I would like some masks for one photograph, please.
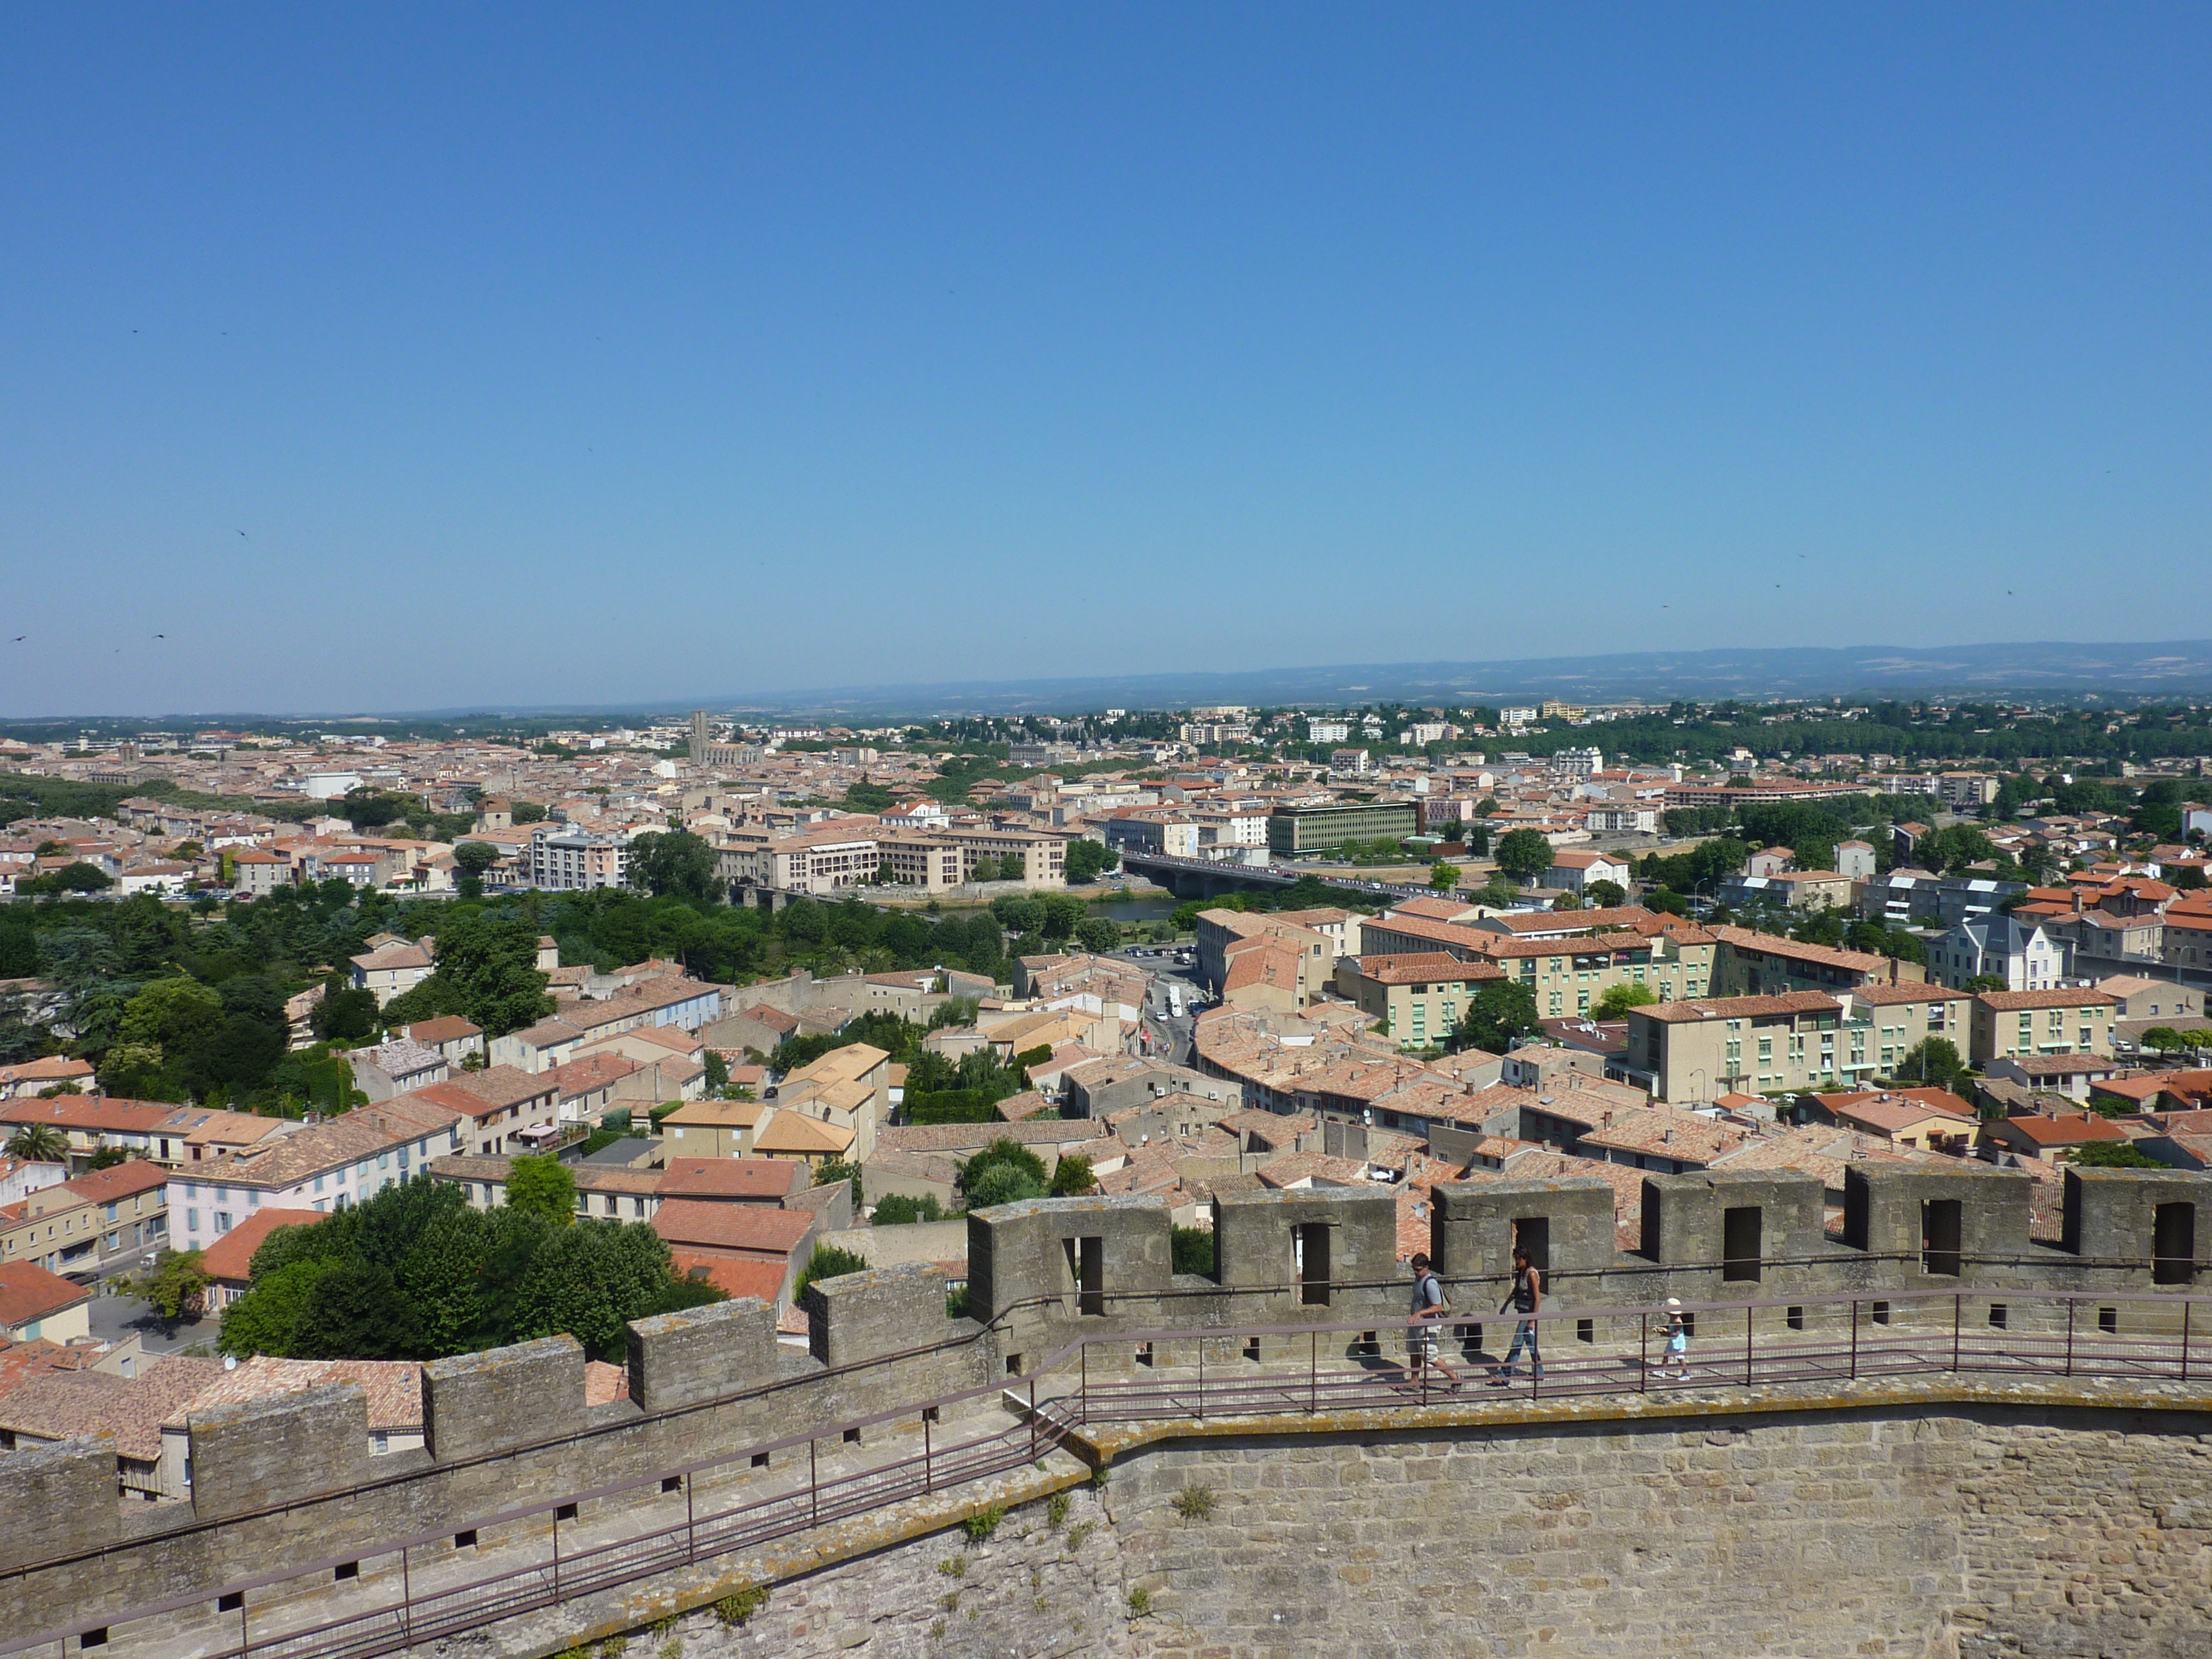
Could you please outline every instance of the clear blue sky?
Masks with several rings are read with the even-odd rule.
[[[2181,7],[629,7],[15,6],[0,23],[0,713],[352,709],[669,698],[839,684],[1730,645],[2154,638],[2204,632],[2212,425],[2212,9]]]

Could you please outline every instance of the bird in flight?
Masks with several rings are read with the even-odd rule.
[[[241,538],[250,539],[242,529],[238,532]]]
[[[166,635],[161,633],[157,633],[153,636],[156,639],[166,639]]]

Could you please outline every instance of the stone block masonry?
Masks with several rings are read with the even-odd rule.
[[[1166,1206],[1153,1197],[1030,1201],[970,1215],[969,1316],[946,1316],[942,1276],[921,1266],[825,1280],[809,1291],[810,1351],[777,1345],[770,1308],[743,1301],[639,1322],[629,1330],[630,1398],[587,1407],[580,1348],[562,1337],[426,1367],[426,1446],[372,1457],[357,1390],[325,1390],[195,1420],[191,1498],[118,1505],[107,1442],[0,1455],[0,1613],[21,1636],[108,1629],[113,1659],[222,1642],[218,1604],[250,1580],[244,1613],[272,1632],[326,1601],[381,1619],[392,1578],[536,1574],[561,1525],[568,1557],[593,1537],[610,1548],[801,1482],[809,1500],[761,1524],[786,1540],[866,1511],[887,1556],[949,1523],[929,1507],[969,1480],[1027,1468],[1039,1449],[1030,1402],[1098,1384],[1105,1425],[1116,1381],[1170,1414],[1194,1409],[1159,1392],[1202,1368],[1212,1419],[1158,1437],[1115,1477],[1138,1483],[1173,1458],[1219,1458],[1222,1412],[1294,1413],[1243,1424],[1255,1465],[1313,1486],[1328,1572],[1370,1534],[1399,1553],[1431,1539],[1489,1587],[1478,1611],[1442,1587],[1391,1628],[1411,1642],[1431,1602],[1462,1609],[1440,1638],[1472,1653],[1539,1651],[1541,1630],[1571,1631],[1582,1652],[1628,1651],[1650,1596],[1707,1571],[1724,1599],[1756,1583],[1765,1601],[1849,1591],[1893,1653],[1916,1630],[2056,1654],[2193,1638],[2161,1611],[2180,1582],[2210,1589],[2193,1539],[2212,1487],[2196,1448],[2212,1352],[2212,1304],[2185,1301],[2212,1270],[2212,1179],[2160,1171],[2070,1171],[2064,1241],[2031,1235],[2024,1179],[1988,1169],[1850,1168],[1842,1236],[1828,1233],[1814,1176],[1649,1176],[1644,1249],[1613,1249],[1611,1190],[1596,1182],[1485,1182],[1438,1187],[1431,1238],[1454,1304],[1477,1320],[1503,1296],[1510,1246],[1528,1243],[1547,1267],[1554,1378],[1634,1381],[1660,1297],[1708,1303],[1695,1351],[1753,1381],[1753,1340],[1785,1352],[1742,1406],[1773,1474],[1728,1485],[1693,1445],[1659,1486],[1596,1479],[1593,1434],[1650,1450],[1665,1413],[1710,1425],[1712,1402],[1491,1401],[1410,1419],[1382,1337],[1407,1306],[1392,1206],[1364,1191],[1224,1196],[1214,1276],[1174,1273]],[[2084,1472],[2154,1442],[2165,1462],[2124,1471],[2111,1534],[2090,1535],[2081,1473],[2041,1492],[1913,1486],[1894,1464],[1908,1443],[1932,1467],[1953,1453],[1899,1426],[2012,1408],[2013,1395],[1974,1393],[1976,1372],[2022,1382],[2013,1427],[2118,1438],[2064,1465]],[[1169,1612],[1224,1651],[1295,1651],[1303,1629],[1355,1647],[1377,1639],[1348,1612],[1208,1626],[1186,1595],[1203,1572],[1246,1570],[1202,1550],[1219,1512],[1175,1516],[1176,1551],[1127,1542],[1123,1595],[1158,1596],[1127,1639],[1158,1645]],[[1856,1423],[1887,1409],[1891,1426],[1852,1455],[1888,1480],[1836,1514],[1823,1440],[1771,1440],[1783,1421]],[[1315,1324],[1340,1327],[1333,1362],[1389,1399],[1360,1421],[1316,1401]],[[487,1653],[557,1652],[576,1603],[509,1620]],[[1872,1365],[1950,1373],[1934,1394],[1878,1401],[1861,1386],[1862,1344]],[[1888,1554],[1882,1528],[1905,1528],[1938,1587],[1923,1593]],[[1574,1574],[1509,1546],[1533,1531],[1573,1542]],[[1392,1475],[1389,1449],[1419,1431],[1452,1446]],[[1975,1597],[2025,1553],[2039,1562],[2003,1605]],[[2116,1430],[2118,1386],[2140,1384],[2156,1417]],[[2085,1578],[2033,1555],[2045,1535],[2096,1565]],[[1301,1540],[1273,1531],[1256,1571],[1300,1560]],[[857,1481],[844,1510],[816,1492],[817,1465]],[[1360,1482],[1398,1487],[1395,1515],[1358,1509]],[[830,1558],[802,1548],[774,1576],[795,1585]],[[1500,1449],[1558,1439],[1518,1472]],[[2170,1475],[2150,1522],[2127,1507]],[[1789,1389],[1825,1377],[1842,1391],[1816,1399]],[[1839,1581],[1831,1561],[1875,1564]],[[1543,1581],[1534,1592],[1492,1558]],[[1376,1619],[1372,1593],[1344,1604]]]
[[[859,1650],[886,1659],[994,1655],[1180,1656],[1182,1659],[1337,1659],[1412,1656],[1652,1659],[1652,1656],[2045,1659],[2090,1656],[2201,1659],[2212,1651],[2212,1419],[2200,1415],[1970,1407],[1907,1416],[1877,1410],[1448,1436],[1302,1437],[1165,1445],[1117,1463],[1105,1491],[1077,1495],[1058,1533],[1036,1504],[1010,1515],[988,1548],[969,1550],[957,1533],[919,1540],[775,1587],[769,1605],[741,1630],[696,1612],[665,1633],[687,1659],[816,1659]]]

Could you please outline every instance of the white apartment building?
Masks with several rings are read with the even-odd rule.
[[[577,890],[626,885],[629,850],[629,835],[586,831],[549,823],[533,826],[530,843],[530,885],[544,890]]]
[[[1341,744],[1349,741],[1352,728],[1349,723],[1340,720],[1331,721],[1310,720],[1308,723],[1308,742],[1315,744]]]

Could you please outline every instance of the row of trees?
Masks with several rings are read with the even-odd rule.
[[[578,1219],[571,1175],[553,1158],[520,1158],[511,1170],[507,1205],[483,1212],[470,1207],[458,1185],[420,1180],[386,1188],[365,1204],[339,1210],[319,1222],[274,1231],[253,1256],[251,1288],[224,1312],[218,1346],[228,1355],[425,1359],[568,1333],[599,1358],[621,1359],[625,1322],[721,1299],[713,1286],[675,1274],[667,1245],[648,1224]]]

